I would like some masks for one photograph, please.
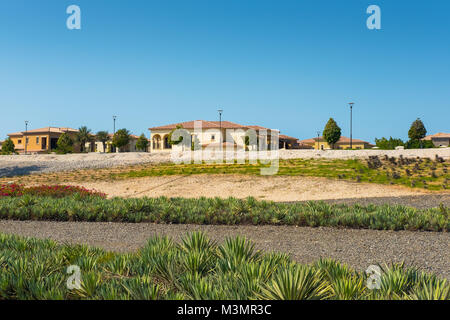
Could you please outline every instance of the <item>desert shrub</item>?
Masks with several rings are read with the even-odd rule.
[[[83,198],[89,196],[95,196],[103,198],[107,198],[105,194],[98,192],[94,190],[90,190],[85,188],[76,186],[60,185],[43,185],[39,186],[25,187],[21,185],[13,184],[6,184],[0,185],[0,197],[18,197],[26,195],[32,196],[43,197],[61,198],[76,195]]]
[[[331,259],[321,260],[311,265],[303,265],[293,261],[284,253],[262,253],[253,249],[253,244],[244,239],[229,238],[223,245],[212,242],[204,233],[195,233],[184,236],[181,244],[166,237],[156,237],[149,239],[146,245],[138,251],[130,253],[114,253],[83,245],[60,245],[51,240],[39,240],[0,233],[0,299],[5,300],[45,299],[50,300],[71,299],[117,300],[212,299],[241,300],[264,299],[289,300],[326,299],[330,300],[341,299],[355,300],[376,299],[401,299],[448,300],[450,286],[446,280],[401,264],[383,266],[380,278],[380,289],[367,289],[367,274]],[[81,279],[80,288],[68,289],[66,285],[69,275],[66,268],[71,264],[80,267]],[[227,261],[239,261],[239,264],[231,265]],[[225,258],[220,252],[226,252]]]
[[[235,225],[239,224],[256,225],[291,225],[317,227],[365,228],[383,230],[404,230],[447,231],[449,227],[449,218],[440,208],[426,209],[418,209],[395,205],[387,205],[377,206],[373,205],[363,206],[333,205],[322,202],[314,202],[287,204],[262,201],[258,201],[253,198],[241,199],[230,198],[226,199],[212,198],[189,199],[181,198],[144,198],[128,199],[120,198],[104,199],[100,197],[86,197],[81,200],[78,193],[71,196],[62,197],[45,197],[29,194],[26,203],[19,197],[0,197],[0,219],[29,219],[71,221],[141,222],[164,223]]]

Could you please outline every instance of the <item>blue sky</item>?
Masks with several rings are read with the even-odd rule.
[[[410,123],[418,117],[423,120],[429,132],[450,131],[450,0],[412,1],[369,1],[205,0],[130,1],[98,0],[0,0],[0,139],[10,132],[24,130],[24,120],[30,120],[30,128],[49,126],[90,127],[93,131],[112,130],[112,115],[118,115],[117,128],[125,127],[138,135],[152,126],[197,119],[216,120],[218,106],[224,109],[223,119],[244,124],[256,124],[281,130],[285,134],[303,139],[315,136],[317,130],[322,130],[330,116],[341,126],[343,135],[349,136],[349,101],[355,101],[353,136],[370,141],[382,136],[406,138]],[[366,26],[366,8],[371,4],[379,5],[382,13],[382,30],[368,30]],[[82,30],[66,29],[66,8],[72,4],[80,5],[82,15]]]

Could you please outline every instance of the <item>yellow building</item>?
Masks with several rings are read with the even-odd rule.
[[[308,145],[313,148],[317,150],[324,150],[331,149],[330,145],[322,137],[307,139],[298,141],[299,144]],[[374,147],[374,145],[368,142],[358,139],[352,139],[352,149],[369,149]],[[338,142],[334,145],[334,149],[350,149],[350,138],[342,136],[341,137]]]
[[[68,133],[73,140],[78,130],[70,128],[47,127],[45,128],[37,129],[19,132],[8,134],[13,142],[18,153],[24,153],[26,149],[27,153],[45,153],[49,151],[53,150],[57,148],[57,142],[59,138],[63,133]]]

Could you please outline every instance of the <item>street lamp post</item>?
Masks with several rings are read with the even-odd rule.
[[[24,131],[26,132],[25,137],[25,156],[27,153],[27,146],[28,140],[27,142],[28,136],[27,138],[28,125],[29,121],[26,120],[25,123],[26,130]]]
[[[116,122],[117,116],[113,115],[113,139],[114,137],[114,136],[116,132]],[[111,144],[112,152],[115,152],[115,147],[112,145]]]
[[[222,128],[221,124],[222,120],[222,116],[223,110],[221,109],[218,110],[219,114],[219,123],[220,133],[219,137],[220,135],[220,140],[219,142],[221,145],[222,141]]]
[[[354,103],[352,102],[349,103],[350,109],[350,149],[352,149],[352,110]]]
[[[319,146],[320,136],[321,132],[319,131],[317,131],[317,150],[319,150]]]

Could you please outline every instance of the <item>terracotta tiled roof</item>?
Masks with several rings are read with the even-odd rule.
[[[74,132],[78,132],[78,130],[70,128],[64,127],[44,127],[46,128],[42,128],[30,130],[27,131],[28,134],[41,133],[49,133],[47,132],[53,133],[57,133]],[[25,131],[20,131],[22,132],[17,132],[9,134],[7,135],[9,136],[13,136],[24,135],[25,133]]]
[[[130,134],[130,137],[136,139],[137,139],[139,138],[140,137],[133,134]],[[110,133],[107,135],[111,138],[115,135],[111,133]]]
[[[213,142],[209,143],[206,143],[202,144],[202,147],[219,147],[220,145],[220,143],[218,142]],[[226,148],[227,147],[237,146],[237,144],[233,142],[223,142],[222,145],[222,147]]]
[[[281,135],[283,134],[279,135],[279,138],[282,139],[289,140],[293,140],[298,141],[298,139],[296,138],[285,135]]]
[[[174,129],[178,126],[181,126],[186,129],[194,129],[194,125],[196,121],[200,122],[201,127],[204,129],[220,128],[220,122],[218,121],[195,120],[195,121],[182,122],[161,126],[149,128],[149,130],[170,130]],[[226,129],[229,128],[229,129],[233,128],[246,128],[246,127],[239,124],[228,121],[222,121],[221,124],[222,128]]]
[[[312,139],[307,139],[297,141],[300,143],[303,144],[317,143],[317,138],[310,138]],[[339,140],[336,144],[344,144],[350,143],[350,138],[343,136],[341,136]],[[352,138],[352,142],[355,143],[365,143],[370,144],[369,142],[358,139]],[[319,141],[324,141],[323,137],[321,136],[319,139]]]
[[[449,138],[450,140],[450,133],[445,133],[439,132],[441,133],[432,134],[434,135],[429,135],[422,139],[425,140],[432,140],[432,138]]]

